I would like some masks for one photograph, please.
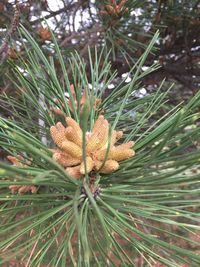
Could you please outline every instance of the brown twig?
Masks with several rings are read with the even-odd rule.
[[[7,32],[4,40],[3,43],[0,48],[0,63],[2,64],[6,58],[8,53],[8,46],[9,40],[16,31],[19,24],[20,11],[19,8],[19,1],[17,0],[15,1],[14,16],[11,25],[10,29]]]

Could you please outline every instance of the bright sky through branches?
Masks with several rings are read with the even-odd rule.
[[[64,5],[62,1],[58,0],[47,0],[49,8],[53,11],[55,11],[59,10],[59,9],[64,7]]]
[[[64,7],[63,1],[59,0],[47,0],[48,5],[52,12],[53,11],[57,11],[59,9]],[[15,4],[15,0],[10,0],[7,2],[14,4]],[[29,1],[19,0],[19,3],[25,3]],[[76,2],[75,0],[74,2]]]

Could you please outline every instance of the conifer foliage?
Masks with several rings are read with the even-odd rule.
[[[95,49],[88,50],[89,66],[78,53],[70,54],[68,61],[64,60],[54,35],[50,35],[54,43],[55,55],[62,70],[62,76],[58,77],[53,57],[46,57],[34,38],[21,26],[20,30],[21,38],[27,39],[31,49],[24,44],[28,59],[13,67],[14,81],[18,87],[18,95],[15,99],[6,95],[1,96],[2,106],[11,110],[11,117],[0,119],[0,145],[6,152],[11,163],[0,162],[0,209],[1,213],[0,234],[0,261],[2,265],[15,259],[22,266],[51,266],[55,267],[78,266],[199,266],[200,259],[199,250],[199,242],[193,237],[199,235],[199,182],[200,174],[198,169],[200,153],[197,146],[200,135],[198,124],[200,93],[198,93],[186,103],[181,103],[169,110],[167,106],[167,92],[161,92],[162,82],[156,92],[141,98],[137,97],[141,80],[150,73],[158,69],[157,63],[144,70],[142,68],[158,37],[156,33],[144,52],[129,72],[133,78],[127,83],[125,78],[116,85],[108,97],[105,92],[117,75],[111,68],[108,49],[103,49],[99,52]]]

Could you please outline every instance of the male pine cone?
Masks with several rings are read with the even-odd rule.
[[[60,121],[54,126],[50,128],[51,137],[59,149],[53,150],[53,159],[65,168],[68,174],[74,178],[79,179],[83,177],[86,173],[90,173],[92,171],[96,171],[100,173],[107,174],[116,171],[119,167],[118,161],[124,160],[134,156],[136,154],[132,148],[135,142],[131,141],[115,146],[115,144],[123,135],[123,131],[117,131],[113,130],[109,141],[109,122],[101,114],[96,121],[92,130],[93,131],[86,134],[86,157],[84,161],[83,157],[83,153],[82,144],[83,134],[82,130],[77,122],[69,117],[65,118],[67,125],[66,129]]]

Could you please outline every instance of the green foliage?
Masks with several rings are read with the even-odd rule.
[[[185,263],[191,266],[199,266],[200,256],[196,252],[199,248],[199,243],[192,239],[191,235],[200,230],[199,223],[199,182],[200,174],[198,170],[200,153],[197,146],[200,134],[197,122],[200,116],[199,111],[200,91],[188,103],[179,105],[167,111],[167,93],[161,93],[162,83],[156,93],[136,99],[135,94],[140,87],[140,82],[145,76],[158,68],[155,64],[143,72],[142,67],[158,37],[157,32],[144,53],[130,70],[133,77],[130,83],[125,82],[126,78],[106,97],[104,92],[117,75],[110,70],[110,64],[104,50],[99,53],[89,51],[90,65],[90,80],[88,80],[85,63],[77,53],[72,54],[68,62],[64,61],[54,37],[55,52],[63,73],[62,77],[58,77],[53,58],[46,58],[40,48],[28,32],[22,26],[21,33],[32,46],[32,50],[27,49],[28,61],[21,62],[20,67],[14,65],[15,82],[19,88],[19,95],[16,100],[6,95],[1,97],[1,103],[11,111],[10,119],[0,118],[0,144],[9,154],[16,156],[21,155],[24,159],[31,160],[31,166],[13,166],[0,162],[0,175],[1,179],[0,190],[1,219],[0,236],[1,263],[15,257],[28,266],[80,266],[137,266],[137,258],[142,257],[145,266],[153,266],[157,261],[167,266],[181,266]],[[49,128],[63,118],[51,113],[54,107],[61,109],[66,116],[71,116],[81,124],[84,132],[90,131],[98,115],[103,112],[111,127],[124,132],[123,142],[134,139],[136,156],[122,162],[119,169],[112,174],[98,175],[96,184],[98,191],[91,192],[87,179],[76,180],[69,176],[62,167],[51,158],[52,153],[49,149],[52,145]],[[11,194],[8,186],[13,185],[35,185],[38,189],[37,194]],[[80,111],[81,91],[89,84],[83,116]],[[73,83],[77,91],[77,110],[69,85]],[[93,109],[96,98],[103,99],[98,109]],[[65,92],[68,92],[72,108],[72,112],[66,102]],[[164,114],[158,120],[159,110],[164,110]],[[182,242],[188,244],[189,248],[181,246]],[[102,57],[106,58],[102,66]],[[70,74],[66,70],[66,64]]]

